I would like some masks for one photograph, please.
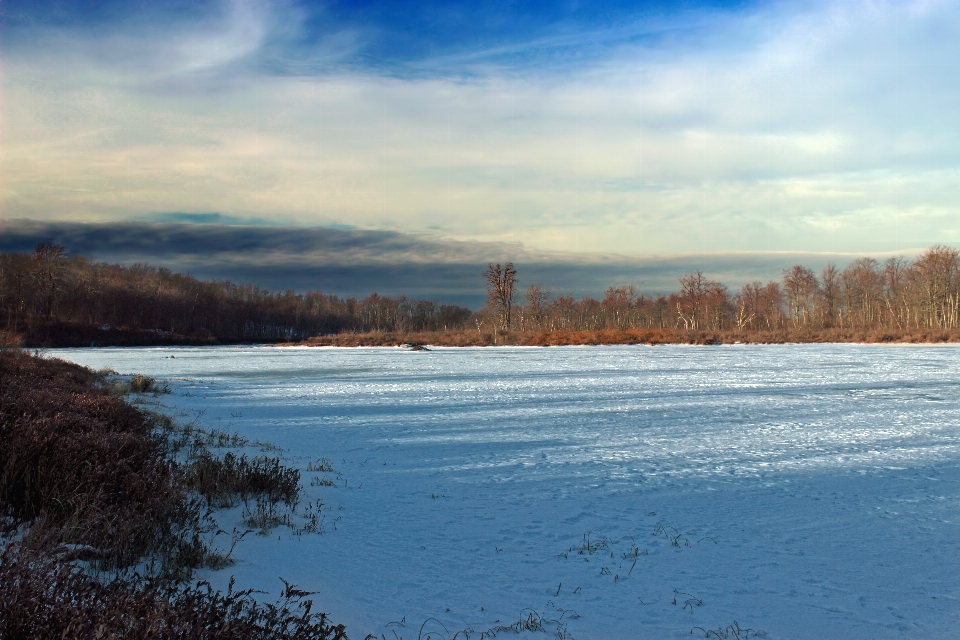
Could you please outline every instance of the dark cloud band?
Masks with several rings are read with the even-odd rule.
[[[396,232],[318,227],[277,227],[145,222],[101,223],[42,222],[27,220],[0,221],[0,252],[30,252],[38,243],[48,242],[64,246],[70,254],[126,264],[145,262],[202,277],[252,283],[274,290],[318,290],[343,296],[365,296],[373,292],[392,296],[401,295],[479,307],[485,298],[481,273],[488,262],[515,261],[522,289],[536,282],[559,294],[602,296],[606,287],[633,284],[642,292],[652,294],[676,291],[678,278],[697,269],[735,289],[747,281],[779,279],[783,270],[797,263],[818,270],[830,261],[841,267],[859,256],[850,254],[744,253],[630,257],[535,252],[518,245],[446,240]]]

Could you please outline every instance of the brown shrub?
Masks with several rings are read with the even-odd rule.
[[[59,542],[80,545],[105,568],[124,567],[176,540],[188,535],[187,530],[199,523],[200,506],[191,502],[178,479],[173,463],[165,459],[151,419],[120,399],[111,397],[96,387],[94,373],[63,361],[33,358],[21,352],[8,351],[0,354],[0,503],[14,522],[32,524],[33,536],[50,531],[59,531]]]
[[[213,526],[206,507],[215,496],[238,495],[294,505],[299,494],[299,471],[286,468],[275,458],[227,455],[222,461],[206,454],[182,466],[169,458],[177,448],[167,420],[145,414],[97,386],[95,373],[66,362],[32,357],[19,350],[0,350],[0,550],[0,638],[294,638],[345,639],[343,627],[330,625],[323,613],[313,614],[305,593],[289,585],[278,604],[261,605],[252,598],[253,591],[220,593],[201,583],[192,587],[185,584],[194,567],[223,568],[230,558],[213,550],[208,542]],[[138,568],[151,578],[125,577],[124,569],[145,561]],[[84,570],[107,571],[95,579]]]

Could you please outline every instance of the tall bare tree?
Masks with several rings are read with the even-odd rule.
[[[679,320],[683,322],[684,328],[690,330],[699,330],[702,322],[703,309],[708,289],[708,281],[700,270],[680,278],[681,289],[676,306]]]
[[[760,300],[762,288],[760,281],[754,281],[754,282],[743,285],[739,294],[734,297],[735,311],[734,319],[738,330],[744,330],[748,328],[752,328],[760,310]]]
[[[795,326],[806,325],[811,313],[811,308],[818,290],[818,282],[813,272],[809,269],[800,265],[795,265],[790,270],[784,271],[783,281],[784,289],[787,299],[788,310]]]
[[[488,299],[489,303],[498,315],[499,325],[502,330],[510,329],[513,299],[517,282],[516,271],[512,262],[508,262],[503,266],[499,264],[489,264],[483,275],[487,285]]]

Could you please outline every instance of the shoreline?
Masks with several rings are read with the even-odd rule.
[[[664,345],[669,344],[681,344],[705,346],[741,344],[745,345],[780,344],[896,344],[913,345],[960,344],[960,331],[925,330],[890,332],[836,330],[832,329],[815,332],[695,332],[655,329],[651,330],[608,330],[584,331],[514,332],[505,334],[453,332],[339,334],[332,336],[319,336],[300,341],[274,343],[275,346],[338,347],[388,346],[469,347],[518,346],[543,347],[560,346]]]
[[[146,331],[100,335],[98,340],[52,337],[46,340],[26,339],[20,335],[0,334],[0,345],[33,349],[68,348],[235,346],[254,345],[322,347],[481,347],[514,346],[545,347],[558,346],[644,345],[681,344],[707,346],[719,345],[830,344],[882,344],[927,345],[960,344],[960,329],[879,330],[827,328],[818,330],[788,330],[743,332],[735,330],[709,331],[694,331],[675,329],[625,329],[529,331],[486,332],[468,331],[338,333],[295,340],[220,339],[215,336],[160,335]]]
[[[592,342],[547,345],[512,343],[451,345],[428,342],[363,344],[318,344],[314,342],[245,342],[162,344],[67,345],[30,347],[22,347],[28,351],[40,351],[82,349],[148,349],[241,347],[262,348],[352,349],[368,349],[385,348],[424,351],[436,349],[476,349],[519,348],[538,349],[542,348],[631,346],[644,347],[673,346],[709,347],[832,345],[854,345],[888,347],[960,347],[960,340],[922,341],[867,341],[847,340],[825,341],[815,340],[799,341],[786,340],[782,341],[735,341],[699,342]]]

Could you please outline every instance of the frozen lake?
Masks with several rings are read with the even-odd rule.
[[[525,637],[624,638],[690,638],[693,627],[718,630],[734,623],[770,638],[960,638],[960,349],[949,346],[787,345],[706,347],[438,348],[434,350],[228,347],[50,350],[49,356],[168,379],[174,393],[159,398],[169,414],[281,446],[288,463],[303,469],[306,500],[324,500],[327,533],[298,537],[281,527],[269,537],[249,535],[238,545],[236,566],[205,576],[222,589],[234,574],[239,586],[278,591],[281,577],[317,593],[313,600],[357,640],[370,633],[389,639],[485,630],[514,623],[535,611],[550,631]],[[307,463],[328,457],[339,474],[307,473]],[[338,486],[309,486],[313,477],[330,477]]]

